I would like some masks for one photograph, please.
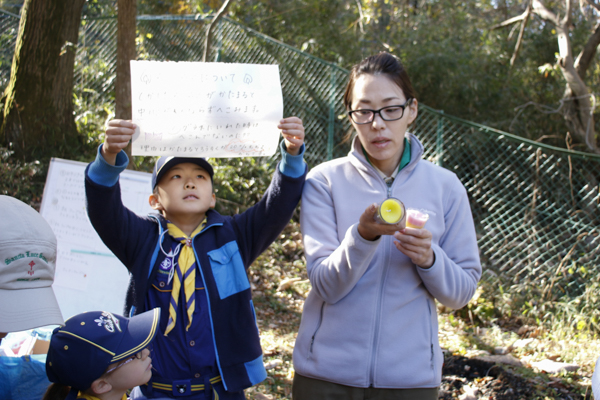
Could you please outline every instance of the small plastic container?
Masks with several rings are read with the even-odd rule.
[[[376,215],[378,221],[385,224],[397,224],[401,222],[406,216],[406,210],[404,204],[399,200],[395,198],[390,197],[383,201],[380,205],[378,211]]]
[[[424,227],[429,217],[429,214],[420,211],[420,210],[409,208],[407,211],[406,227],[420,229]]]

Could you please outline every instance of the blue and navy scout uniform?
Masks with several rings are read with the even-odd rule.
[[[206,227],[195,237],[192,243],[198,266],[196,277],[196,306],[191,327],[185,331],[188,320],[184,306],[185,302],[180,299],[176,327],[165,337],[172,283],[168,279],[171,259],[166,256],[177,244],[167,232],[167,221],[160,215],[138,216],[122,204],[118,178],[129,162],[124,152],[119,153],[115,167],[106,163],[99,151],[96,160],[87,166],[85,182],[88,217],[105,244],[132,273],[125,308],[125,314],[137,314],[155,307],[162,307],[160,330],[152,344],[153,376],[150,383],[140,388],[147,397],[185,397],[189,399],[204,399],[207,392],[201,389],[212,387],[219,392],[220,384],[227,392],[223,398],[241,398],[226,394],[238,392],[243,396],[243,389],[259,383],[266,378],[251,292],[246,270],[257,257],[274,241],[289,222],[301,196],[307,170],[303,159],[304,145],[300,155],[292,157],[281,143],[282,156],[269,187],[259,202],[243,213],[232,216],[224,216],[212,209],[208,210]]]

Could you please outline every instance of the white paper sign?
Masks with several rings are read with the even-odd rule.
[[[41,206],[40,213],[48,222],[57,237],[57,259],[53,288],[64,319],[85,311],[102,310],[122,314],[129,280],[129,274],[126,268],[103,243],[89,221],[85,207],[84,173],[87,163],[52,158],[49,168]],[[138,214],[143,215],[154,212],[147,202],[151,191],[151,174],[142,172],[126,170],[120,174],[121,191],[123,202],[127,207]]]
[[[280,133],[277,126],[283,115],[283,102],[278,65],[184,62],[131,61],[132,119],[140,128],[134,135],[132,143],[132,154],[143,156],[224,157],[271,156],[277,149]]]

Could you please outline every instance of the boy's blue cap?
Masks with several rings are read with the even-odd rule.
[[[187,158],[181,157],[163,156],[158,159],[153,170],[152,179],[152,190],[154,190],[156,186],[164,174],[170,169],[174,166],[183,163],[192,163],[197,165],[201,167],[206,170],[209,174],[212,182],[214,172],[212,166],[207,162],[205,158]]]
[[[76,390],[83,391],[88,389],[96,379],[100,378],[105,372],[110,364],[126,359],[141,351],[150,344],[158,330],[160,308],[156,308],[135,316],[129,319],[109,312],[101,311],[92,311],[79,314],[72,317],[65,321],[65,325],[54,329],[51,339],[46,360],[46,373],[50,381],[71,387],[72,391]]]

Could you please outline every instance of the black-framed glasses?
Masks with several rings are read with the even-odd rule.
[[[106,374],[110,373],[136,359],[142,359],[143,357],[143,351],[146,349],[142,349],[144,350],[138,352],[121,362],[115,366],[107,370],[105,373]]]
[[[379,110],[363,109],[353,110],[348,113],[353,122],[357,124],[368,124],[373,122],[375,114],[379,114],[381,118],[385,121],[393,121],[401,119],[403,116],[405,108],[409,106],[413,98],[409,98],[403,105],[396,105],[388,106],[378,109]]]

